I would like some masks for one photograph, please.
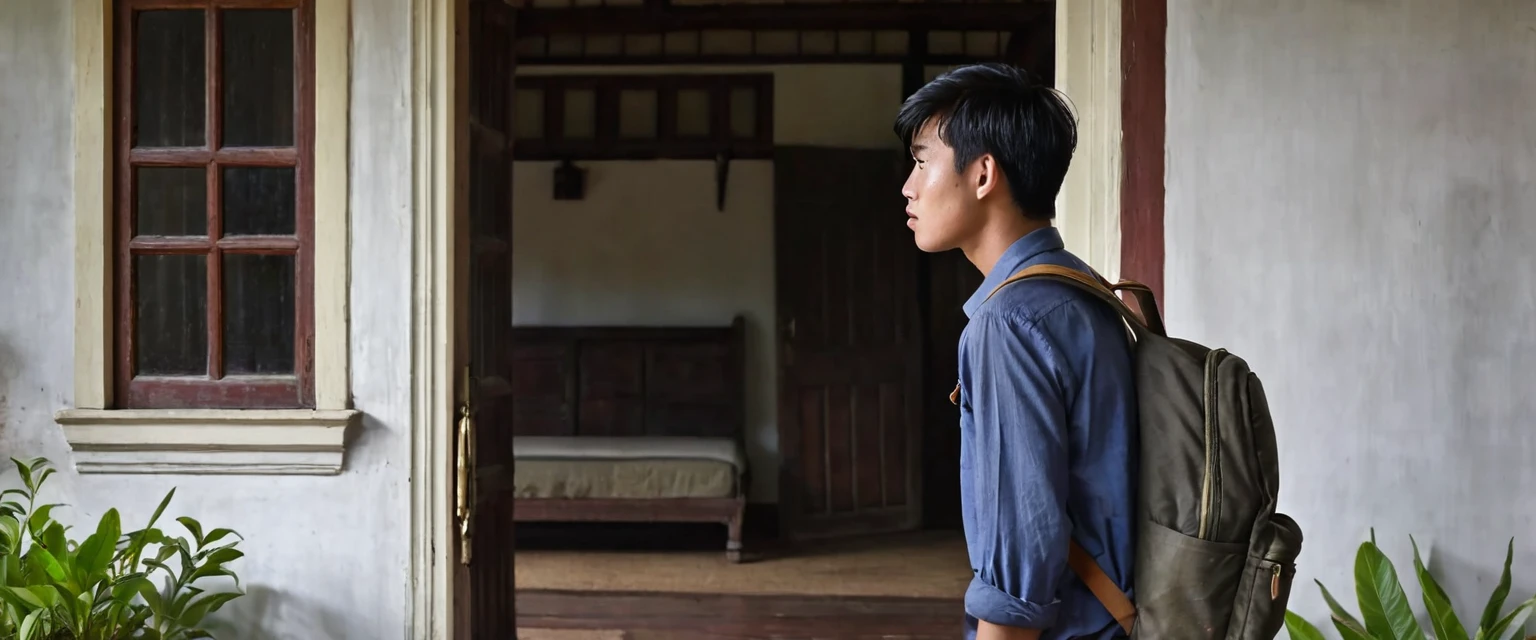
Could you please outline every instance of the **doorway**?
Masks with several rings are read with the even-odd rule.
[[[953,317],[945,317],[944,309],[956,309],[958,300],[963,299],[980,279],[979,274],[971,275],[961,257],[951,255],[929,256],[915,255],[912,263],[913,275],[912,286],[920,294],[913,308],[923,338],[916,343],[918,380],[943,380],[952,378],[954,367],[944,361],[944,354],[953,354],[953,341],[944,337],[951,334],[957,336],[962,324]],[[469,171],[459,171],[465,190],[462,211],[467,211],[469,218],[462,219],[465,227],[472,229],[476,227],[476,201],[483,210],[508,212],[509,223],[512,198],[510,191],[504,193],[498,188],[484,189],[480,186],[491,184],[485,176],[503,176],[508,186],[515,180],[510,167],[513,158],[506,149],[516,145],[498,144],[512,141],[516,136],[517,123],[515,117],[498,122],[486,120],[486,111],[480,111],[478,120],[474,112],[462,128],[463,149],[458,154],[462,166]],[[498,566],[503,556],[509,569],[512,556],[510,547],[500,556],[483,553],[485,531],[495,531],[486,527],[499,526],[500,521],[488,516],[484,509],[479,509],[474,519],[471,538],[474,553],[470,568],[458,570],[465,575],[485,570],[487,578],[467,580],[477,585],[465,608],[469,610],[468,614],[461,612],[462,619],[476,618],[473,611],[483,608],[488,609],[499,601],[504,605],[510,604],[511,599],[502,597],[494,590],[503,589],[502,594],[510,596],[512,589],[507,572],[502,571],[502,578],[488,577],[497,572],[486,567]],[[945,416],[943,403],[919,402],[916,414],[919,427],[915,429],[909,452],[924,452],[919,458],[920,462],[905,472],[909,476],[938,478],[956,473],[939,468],[937,461],[958,456],[934,455],[950,441],[953,432],[947,433],[934,428],[938,424],[954,430],[956,421]],[[459,359],[471,363],[471,384],[465,386],[480,391],[480,396],[471,395],[468,404],[476,420],[471,421],[477,428],[489,423],[482,419],[496,398],[484,395],[487,387],[494,393],[497,375],[483,367],[477,372],[474,368],[474,353],[488,354],[495,344],[495,333],[502,324],[496,320],[486,325],[470,317],[455,319],[463,335],[469,338]],[[899,529],[923,526],[945,527],[948,516],[943,515],[945,504],[955,505],[952,498],[946,500],[942,483],[897,483],[890,480],[890,476],[881,476],[882,501],[893,492],[891,488],[901,484],[914,494],[923,496],[916,501],[922,506],[895,520],[899,523],[889,528]],[[468,94],[478,92],[478,96],[461,98],[468,112],[479,107],[473,106],[484,101],[495,102],[496,98],[485,98],[486,92],[474,86],[490,87],[490,95],[499,95],[505,98],[497,108],[503,113],[515,110],[515,89],[512,83],[515,53],[509,46],[503,54],[502,61],[478,67],[474,60],[483,55],[473,41],[475,29],[465,31],[472,43],[460,42],[460,51],[469,62],[472,77],[476,68],[489,68],[504,63],[503,71],[507,79],[506,84],[498,87],[476,80],[467,82],[458,90]],[[474,432],[473,463],[487,467],[486,471],[473,475],[477,479],[470,494],[473,504],[480,506],[496,500],[498,481],[505,483],[505,475],[511,468],[497,465],[494,458],[502,454],[510,464],[510,454],[481,428]],[[460,252],[470,257],[458,271],[457,281],[461,294],[472,302],[458,308],[470,310],[480,306],[474,299],[477,282],[490,283],[499,267],[494,259],[482,259],[480,269],[470,266],[476,251],[489,247],[494,250],[500,247],[495,237],[478,243],[466,238],[460,242]],[[794,25],[782,21],[788,18],[774,17],[770,10],[779,8],[758,5],[744,8],[749,20],[769,29],[786,30]],[[565,39],[563,46],[568,57],[565,62],[574,66],[578,63],[592,64],[590,52],[601,54],[603,47],[584,42],[572,48],[571,39]],[[604,18],[586,23],[598,25],[596,32],[621,33],[620,22],[644,17],[638,6],[634,12],[610,19]],[[719,15],[727,12],[717,8],[708,8],[695,14],[681,13],[686,18],[668,18],[679,22],[685,27],[693,27],[701,31],[700,23],[691,21],[703,20],[705,15]],[[528,9],[527,13],[507,11],[508,29],[517,34],[517,25],[541,9]],[[503,4],[492,0],[468,0],[464,18],[466,24],[471,24],[475,6],[485,7]],[[822,13],[834,22],[850,20],[854,12],[850,6]],[[598,18],[595,7],[572,7],[569,15]],[[506,155],[493,154],[477,166],[469,158],[484,155],[487,148],[496,148]],[[877,476],[868,472],[847,474],[851,478],[862,478],[868,488],[874,486],[872,478]],[[850,408],[861,403],[870,407],[868,399],[849,392]],[[531,22],[543,20],[545,25],[561,23],[559,19],[547,12]],[[926,381],[913,385],[915,396],[922,396],[923,388],[933,386]],[[475,622],[475,627],[489,629],[496,621]],[[556,49],[554,39],[546,41],[546,54]],[[507,283],[511,283],[510,252],[507,256]],[[942,396],[946,384],[938,384],[934,397]],[[722,65],[726,63],[717,59],[701,61],[705,64]],[[641,61],[652,64],[666,61],[655,57]],[[963,13],[954,10],[958,5],[945,5],[950,14]],[[499,294],[487,289],[485,300]],[[643,12],[647,15],[658,15],[654,7]],[[781,326],[771,326],[766,329],[777,334]],[[1015,7],[1015,11],[1036,10],[1032,4],[1028,9]],[[778,503],[783,504],[786,496],[781,491]],[[518,42],[518,38],[506,38],[503,42]],[[510,285],[504,289],[510,299]],[[1050,16],[1051,10],[1047,7],[1044,12]],[[873,491],[865,491],[864,495],[872,495]],[[480,347],[472,346],[478,339]],[[483,203],[498,203],[489,207]],[[505,524],[510,530],[510,518]],[[511,299],[505,308],[511,308]],[[449,314],[450,318],[461,314]]]

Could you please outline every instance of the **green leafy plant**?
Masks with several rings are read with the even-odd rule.
[[[1373,529],[1370,541],[1361,544],[1357,553],[1354,570],[1356,590],[1361,616],[1357,618],[1344,608],[1321,582],[1317,583],[1331,612],[1330,620],[1345,640],[1426,640],[1430,637],[1440,640],[1515,640],[1536,638],[1525,634],[1524,621],[1536,608],[1536,596],[1517,605],[1507,613],[1503,612],[1511,587],[1511,565],[1513,557],[1513,539],[1509,544],[1501,578],[1490,597],[1474,630],[1470,636],[1443,589],[1423,563],[1416,542],[1410,537],[1414,553],[1414,571],[1421,586],[1423,603],[1431,623],[1432,636],[1427,636],[1415,615],[1393,565],[1377,545]],[[1287,611],[1286,627],[1291,640],[1324,640],[1321,631],[1294,612]]]
[[[47,459],[13,460],[25,487],[0,491],[0,640],[184,640],[213,637],[199,626],[204,618],[241,594],[238,576],[226,565],[244,554],[236,548],[242,538],[229,528],[206,531],[198,521],[187,516],[176,519],[191,537],[171,537],[155,526],[176,491],[168,492],[145,527],[123,534],[117,509],[108,509],[86,540],[77,543],[66,536],[68,529],[50,516],[62,504],[37,504],[41,487],[55,471]],[[208,592],[198,582],[218,575],[233,578],[236,591]]]

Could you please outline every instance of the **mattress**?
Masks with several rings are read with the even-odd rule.
[[[529,437],[514,437],[513,448],[515,461],[513,485],[514,498],[594,499],[727,498],[737,496],[747,466],[744,452],[735,440],[723,438],[653,437]]]

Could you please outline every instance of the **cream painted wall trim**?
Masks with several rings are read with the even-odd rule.
[[[464,0],[412,0],[413,191],[413,289],[411,521],[412,639],[448,640],[453,637],[453,475],[454,471],[452,381],[454,307],[453,266],[454,146],[459,114],[454,110],[459,46],[457,24],[464,12],[457,10]]]
[[[81,473],[339,473],[342,467],[341,433],[359,417],[349,408],[348,295],[349,244],[348,169],[350,54],[350,0],[315,0],[315,195],[314,212],[315,411],[112,411],[113,296],[112,217],[112,0],[77,0],[73,5],[75,73],[74,121],[75,303],[74,406],[55,414],[76,454],[75,467]],[[252,434],[237,438],[251,455],[228,456],[228,429],[248,429]],[[332,434],[336,441],[319,456],[314,452],[316,433]],[[289,427],[314,427],[270,429],[274,422]],[[199,445],[187,439],[201,437],[208,439]]]
[[[76,468],[82,473],[225,473],[231,466],[246,474],[336,475],[342,470],[345,432],[355,411],[266,410],[243,411],[232,417],[221,412],[193,410],[156,411],[134,410],[75,410],[59,418],[67,437],[74,447]]]
[[[1112,281],[1119,278],[1121,255],[1120,210],[1123,178],[1121,48],[1122,0],[1077,0],[1056,3],[1056,86],[1070,98],[1079,116],[1079,137],[1077,151],[1058,198],[1058,224],[1068,248]]]

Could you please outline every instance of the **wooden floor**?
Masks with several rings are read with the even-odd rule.
[[[962,601],[934,599],[800,596],[737,596],[733,595],[551,591],[519,591],[516,606],[520,640],[950,640],[963,636]],[[588,630],[586,634],[568,630]]]

